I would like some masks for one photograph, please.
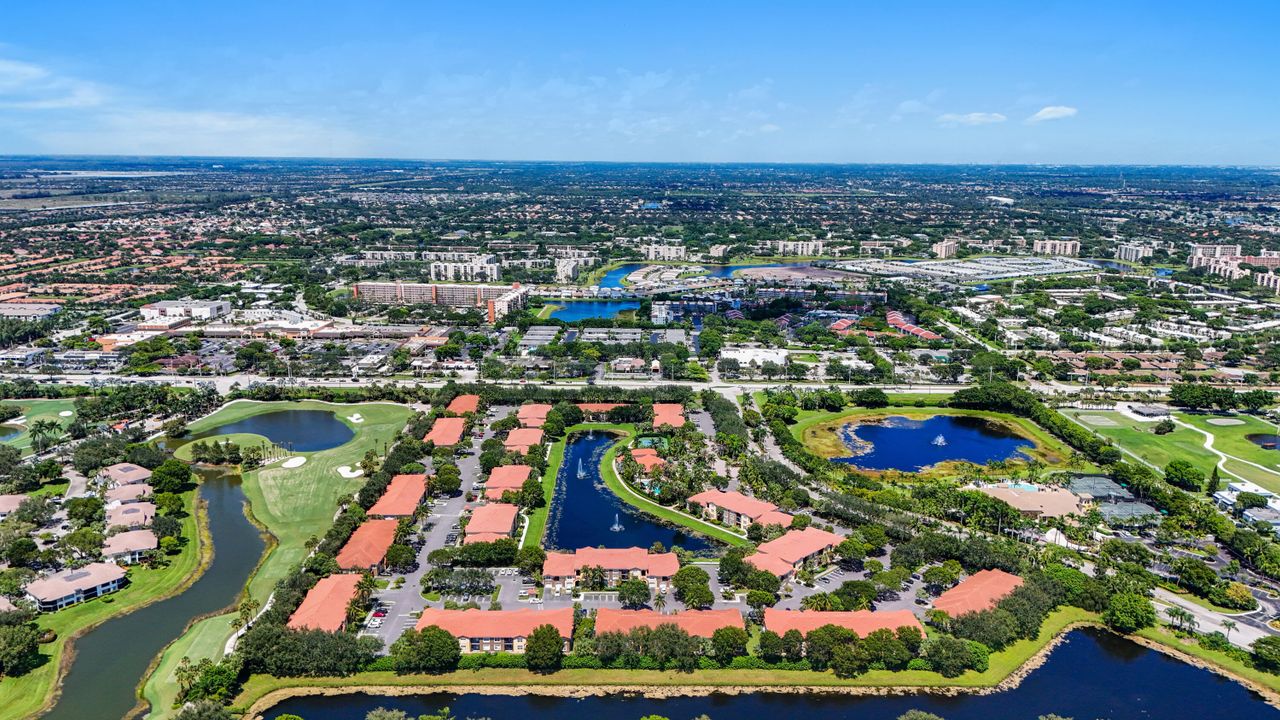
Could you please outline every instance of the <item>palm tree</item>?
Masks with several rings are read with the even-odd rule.
[[[835,611],[842,610],[839,600],[830,594],[823,592],[808,596],[802,599],[801,605],[804,609],[814,611]]]
[[[1220,623],[1223,630],[1229,641],[1230,633],[1238,628],[1237,622],[1229,619],[1225,619]]]
[[[1176,629],[1183,630],[1194,629],[1198,623],[1190,611],[1180,607],[1169,607],[1165,612]]]
[[[41,450],[48,446],[49,441],[61,435],[62,431],[60,424],[55,421],[47,419],[33,421],[29,427],[29,432],[32,439],[33,446]]]
[[[652,599],[651,603],[653,607],[659,614],[663,614],[667,604],[666,595],[665,593],[656,593]]]

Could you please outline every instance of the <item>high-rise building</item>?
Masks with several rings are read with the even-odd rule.
[[[353,297],[370,303],[394,305],[410,305],[414,304],[437,305],[459,308],[477,308],[485,311],[488,323],[493,323],[511,312],[526,308],[531,290],[516,283],[510,286],[435,284],[390,282],[361,282],[353,285]]]
[[[958,244],[957,240],[952,238],[943,240],[932,244],[931,249],[936,258],[941,259],[955,258],[958,250]]]
[[[1033,243],[1033,253],[1044,255],[1069,256],[1078,256],[1080,249],[1080,241],[1073,238],[1045,238],[1043,239],[1035,239]]]
[[[1145,258],[1151,257],[1153,253],[1153,249],[1147,245],[1125,243],[1117,246],[1116,253],[1116,259],[1125,262],[1136,263]]]

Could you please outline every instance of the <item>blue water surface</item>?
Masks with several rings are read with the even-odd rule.
[[[853,454],[867,445],[871,447],[867,452],[833,460],[871,470],[896,470],[912,472],[946,461],[967,461],[978,464],[1011,459],[1034,445],[1031,441],[992,424],[979,417],[939,415],[923,420],[912,420],[898,416],[886,418],[883,424],[849,424],[840,429],[841,436]],[[941,436],[943,443],[936,442]]]

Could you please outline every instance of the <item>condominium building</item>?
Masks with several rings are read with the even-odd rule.
[[[820,256],[824,254],[826,244],[821,240],[807,239],[805,240],[771,240],[764,243],[766,249],[780,256]]]
[[[179,300],[177,301],[162,301],[143,305],[140,309],[143,319],[147,321],[151,321],[163,318],[188,318],[198,320],[209,320],[229,314],[232,306],[226,301],[205,301]]]
[[[932,244],[931,249],[935,257],[939,259],[950,259],[956,256],[958,248],[958,241],[952,238],[943,240]]]
[[[1148,245],[1130,244],[1119,244],[1116,249],[1116,259],[1125,262],[1136,263],[1153,255],[1153,249]]]
[[[495,282],[501,280],[501,267],[494,256],[478,256],[473,259],[455,262],[445,261],[435,261],[430,263],[430,276],[433,281],[458,282]]]
[[[646,260],[675,261],[684,261],[687,257],[687,250],[683,244],[650,243],[641,246],[641,250]]]
[[[1239,244],[1230,245],[1218,244],[1191,244],[1191,257],[1209,257],[1213,258],[1232,257],[1237,257],[1242,255],[1242,250]]]
[[[1045,238],[1033,240],[1033,253],[1044,255],[1069,256],[1073,257],[1079,255],[1080,243],[1076,238]]]
[[[437,284],[390,282],[361,282],[353,285],[353,297],[370,303],[396,305],[409,305],[413,304],[440,305],[457,308],[476,308],[485,311],[488,322],[492,323],[512,312],[526,308],[531,290],[516,283],[510,286]]]

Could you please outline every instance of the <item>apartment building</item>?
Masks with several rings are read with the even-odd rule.
[[[1071,257],[1078,256],[1080,251],[1080,241],[1073,238],[1038,238],[1033,241],[1033,253],[1043,255],[1067,256]]]
[[[516,284],[510,286],[437,284],[390,282],[360,282],[353,285],[353,297],[373,304],[405,305],[416,304],[439,305],[457,308],[476,308],[485,311],[488,322],[492,323],[512,312],[526,308],[530,295],[530,289]]]

